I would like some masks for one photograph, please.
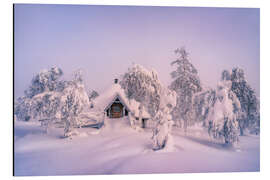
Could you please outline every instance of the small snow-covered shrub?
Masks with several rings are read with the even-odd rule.
[[[89,101],[91,101],[95,99],[95,98],[99,96],[99,93],[97,91],[93,90],[89,92],[88,97],[89,97]]]
[[[89,92],[88,95],[90,104],[90,108],[94,108],[94,105],[93,100],[99,96],[99,93],[97,91],[93,90]]]

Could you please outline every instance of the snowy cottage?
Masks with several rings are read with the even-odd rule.
[[[123,118],[129,116],[136,119],[137,121],[139,118],[139,105],[141,104],[133,99],[128,99],[126,95],[125,94],[124,89],[119,85],[118,80],[119,79],[115,79],[113,84],[110,88],[95,99],[93,103],[93,109],[100,112],[104,111],[108,119],[121,118],[126,119],[128,118]],[[146,122],[150,117],[150,115],[144,109],[142,112],[142,127],[146,127]]]

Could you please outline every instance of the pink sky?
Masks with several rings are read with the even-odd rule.
[[[255,90],[258,95],[260,90],[260,31],[259,27],[260,10],[255,8],[196,8],[174,7],[147,7],[115,6],[35,5],[20,4],[15,6],[15,27],[14,31],[15,39],[15,97],[22,96],[24,91],[29,85],[33,76],[42,69],[57,66],[63,69],[65,78],[69,78],[72,71],[81,68],[84,72],[85,83],[88,89],[95,89],[100,92],[110,85],[114,78],[124,73],[133,62],[140,64],[148,68],[153,68],[157,70],[160,80],[168,86],[171,82],[170,73],[174,69],[170,64],[175,58],[173,51],[178,47],[185,46],[190,53],[191,61],[197,69],[203,84],[214,88],[220,78],[222,70],[229,69],[237,66],[243,68],[249,83]]]

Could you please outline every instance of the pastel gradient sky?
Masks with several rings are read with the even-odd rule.
[[[15,15],[14,30],[15,42],[14,47],[15,59],[15,98],[23,95],[23,91],[28,87],[33,76],[41,70],[55,66],[61,67],[65,74],[63,78],[70,78],[72,71],[81,68],[84,73],[84,78],[87,89],[95,89],[100,92],[112,84],[114,78],[124,73],[134,62],[149,68],[154,68],[159,74],[159,78],[166,86],[171,83],[170,73],[174,68],[170,64],[175,58],[173,51],[178,47],[185,46],[190,53],[191,61],[197,69],[203,85],[215,88],[223,69],[230,69],[237,66],[244,69],[247,79],[258,95],[260,90],[260,19],[260,12],[258,8],[210,8],[164,7],[115,6],[67,5],[54,5],[16,4],[14,9]]]

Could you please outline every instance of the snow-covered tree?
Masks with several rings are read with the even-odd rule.
[[[160,150],[165,148],[169,150],[169,149],[173,147],[173,140],[171,134],[171,130],[174,123],[172,119],[171,113],[176,104],[176,93],[173,91],[166,89],[168,88],[163,88],[161,95],[161,99],[159,109],[154,118],[156,123],[156,125],[154,129],[153,130],[153,134],[152,138],[153,142],[153,150]]]
[[[150,71],[146,69],[140,65],[136,64],[132,64],[134,65],[130,68],[128,70],[123,76],[121,81],[120,84],[125,91],[126,94],[129,99],[134,99],[139,102],[140,102],[140,113],[138,114],[142,114],[142,112],[143,108],[147,108],[146,109],[151,116],[154,117],[159,109],[160,99],[161,88],[162,86],[157,76],[157,75],[156,71],[152,70]],[[139,119],[141,126],[142,124],[142,118],[140,115]]]
[[[31,98],[36,95],[42,93],[46,91],[54,91],[59,87],[58,82],[59,82],[59,78],[63,75],[63,71],[59,68],[58,67],[54,67],[48,70],[48,69],[43,70],[33,77],[32,81],[30,86],[25,92],[26,97]]]
[[[93,100],[100,95],[99,94],[97,91],[93,90],[91,90],[91,92],[90,90],[88,94],[90,105],[90,107],[93,108]]]
[[[14,114],[16,115],[16,119],[22,121],[29,121],[31,118],[31,99],[24,96],[23,97],[19,97],[15,103],[14,108]]]
[[[230,72],[227,70],[223,70],[222,74],[221,75],[221,80],[224,81],[230,81],[231,79],[231,72]]]
[[[60,81],[59,78],[63,73],[61,69],[57,68],[52,68],[49,70],[44,70],[39,73],[33,79],[31,85],[27,91],[26,96],[18,98],[15,104],[15,114],[17,119],[27,121],[31,119],[34,119],[41,122],[41,125],[47,130],[50,125],[58,121],[64,123],[65,130],[64,131],[64,136],[69,136],[73,134],[72,129],[74,126],[79,127],[84,123],[85,117],[90,116],[87,114],[89,106],[89,99],[84,87],[83,83],[82,74],[81,70],[76,71],[73,75],[73,80],[69,81]]]
[[[177,104],[173,112],[173,118],[179,126],[182,126],[182,121],[185,132],[189,123],[194,120],[192,106],[192,98],[194,94],[202,90],[201,83],[196,68],[190,63],[188,55],[189,55],[187,51],[183,47],[180,49],[176,49],[174,53],[178,56],[177,59],[172,62],[171,65],[176,65],[176,70],[170,73],[173,80],[169,87],[171,89],[175,91],[176,92],[178,96],[177,100]]]
[[[50,107],[51,109],[50,105],[52,105],[50,101],[55,101],[55,99],[50,99],[53,97],[59,92],[63,90],[65,86],[65,82],[59,80],[63,73],[61,69],[57,67],[53,67],[48,70],[47,69],[43,70],[33,77],[31,84],[27,90],[25,92],[25,96],[21,97],[19,97],[15,103],[15,112],[14,112],[18,120],[28,121],[31,120],[40,120],[45,119],[42,117],[47,117],[52,116],[48,114]],[[43,101],[43,100],[47,102],[43,102]]]
[[[41,122],[41,126],[44,127],[46,132],[48,131],[49,126],[56,122],[60,120],[59,117],[60,94],[61,93],[51,91],[47,92],[45,92],[34,96],[31,100],[32,103],[31,104],[32,117],[37,120]]]
[[[199,122],[198,123],[202,122],[203,126],[207,126],[206,122],[207,116],[208,118],[210,107],[211,109],[214,105],[217,99],[216,90],[210,88],[205,90],[204,90],[193,95],[193,106],[194,116],[195,122]]]
[[[81,126],[83,122],[81,118],[79,118],[80,114],[82,113],[89,108],[89,101],[88,96],[85,89],[80,71],[76,71],[74,75],[74,79],[68,83],[67,87],[64,89],[63,94],[61,97],[61,119],[63,120],[64,124],[64,137],[68,137],[74,134],[73,129],[74,126],[79,127]]]
[[[248,83],[245,77],[245,75],[243,69],[239,68],[233,68],[231,74],[231,79],[232,85],[231,90],[235,93],[241,104],[241,108],[243,113],[242,118],[239,119],[240,134],[242,135],[244,134],[244,130],[248,128],[252,132],[258,133],[259,131],[260,123],[260,119],[259,100],[256,96],[255,92]]]
[[[217,93],[217,99],[214,105],[210,110],[209,114],[207,118],[209,135],[216,139],[222,139],[224,143],[230,145],[234,145],[237,141],[238,143],[238,128],[237,115],[238,115],[235,110],[234,103],[231,97],[233,92],[230,90],[231,86],[231,82],[229,81],[222,81],[218,84]]]
[[[89,101],[91,101],[95,99],[95,98],[99,96],[99,93],[97,91],[93,90],[91,91],[90,91],[88,95],[89,97]]]

